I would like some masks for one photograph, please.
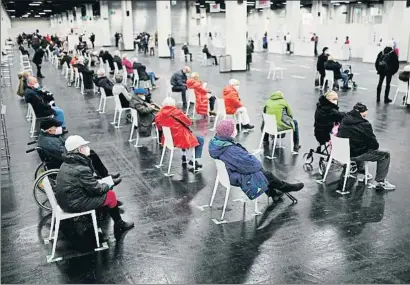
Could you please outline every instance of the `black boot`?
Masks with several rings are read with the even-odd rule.
[[[122,220],[118,206],[109,209],[109,213],[112,218],[114,222],[114,231],[126,231],[134,227],[134,223],[129,223]]]
[[[304,184],[302,183],[294,183],[296,184],[285,183],[285,185],[279,189],[278,189],[279,191],[284,193],[300,191],[302,188],[303,190]]]
[[[120,178],[116,179],[113,179],[114,186],[116,186],[122,182],[122,179]]]
[[[270,135],[267,133],[265,133],[263,140],[264,143],[269,143],[269,141]]]
[[[111,175],[111,173],[108,175],[112,177],[112,179],[116,179],[120,177],[120,173],[114,173],[116,174],[112,173]]]

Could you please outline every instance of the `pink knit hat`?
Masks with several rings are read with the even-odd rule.
[[[230,137],[234,132],[235,126],[235,121],[231,119],[227,119],[219,122],[216,127],[216,136]]]

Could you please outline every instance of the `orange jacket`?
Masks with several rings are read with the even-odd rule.
[[[229,85],[224,88],[223,93],[223,97],[227,114],[232,115],[236,113],[237,109],[238,109],[243,106],[243,105],[240,100],[239,95],[237,91],[233,86]]]
[[[199,80],[196,80],[191,78],[187,80],[186,85],[189,89],[193,89],[195,94],[196,102],[195,106],[196,108],[196,114],[203,115],[207,115],[208,111],[208,95],[207,97],[208,90],[203,87],[203,83]]]

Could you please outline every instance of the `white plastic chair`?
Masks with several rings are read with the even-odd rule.
[[[242,123],[240,114],[229,115],[226,113],[226,109],[224,101],[224,99],[217,98],[216,101],[216,115],[214,121],[214,125],[212,129],[209,130],[214,131],[215,131],[218,120],[220,117],[224,120],[227,116],[231,116],[239,126],[239,132],[243,131],[242,130]],[[243,132],[249,132],[247,131],[249,130],[245,131]]]
[[[220,184],[226,188],[224,204],[220,221],[213,220],[216,224],[227,223],[224,219],[227,203],[228,203],[231,186],[229,176],[226,167],[225,163],[221,160],[215,159],[216,168],[217,170],[217,174],[213,191],[209,205],[209,207],[212,207],[216,192],[219,185]],[[255,209],[254,215],[259,215],[262,213],[258,211],[258,201],[257,203],[258,198],[254,199]],[[246,203],[246,199],[237,199],[232,201],[235,201],[233,202],[240,201]],[[269,204],[269,198],[267,195],[268,202]]]
[[[271,61],[266,61],[266,63],[269,63],[269,69],[267,79],[270,79],[272,74],[272,80],[275,80],[275,78],[283,79],[283,70],[285,70],[285,68],[278,67]],[[277,77],[276,74],[277,72],[280,73],[280,77]]]
[[[134,88],[138,88],[139,84],[139,78],[138,71],[134,69],[133,72],[133,84]]]
[[[115,126],[116,129],[120,128],[121,115],[123,111],[130,110],[132,109],[130,108],[124,108],[121,106],[121,102],[119,98],[119,94],[114,94],[113,92],[113,95],[115,103],[115,109],[113,122],[110,123]],[[118,123],[117,120],[117,113],[118,115]]]
[[[68,81],[69,78],[68,76],[69,76],[70,67],[68,63],[66,62],[65,61],[63,68],[63,73],[62,73]]]
[[[333,89],[334,81],[334,72],[331,70],[325,70],[325,77],[323,83],[322,89],[324,90],[326,84],[326,80],[328,82],[328,86],[330,89],[331,90]]]
[[[123,70],[123,78],[122,83],[123,85],[127,85],[127,81],[128,75],[126,67],[124,65]]]
[[[193,114],[192,118],[195,119],[196,109],[196,98],[195,93],[193,89],[187,89],[188,101],[187,105],[186,114],[188,116],[191,103],[193,103],[194,104],[193,109]]]
[[[105,73],[107,77],[109,77],[111,69],[109,64],[108,59],[105,63]]]
[[[131,108],[131,114],[132,118],[131,131],[130,135],[129,142],[133,142],[135,140],[134,148],[135,147],[143,147],[140,145],[138,145],[139,140],[138,123],[138,114],[136,109]],[[154,128],[155,126],[156,136],[151,136],[152,139],[157,139],[158,137],[158,131],[155,125],[155,123],[153,123]],[[134,130],[136,130],[137,135],[136,139],[133,139]],[[137,128],[134,128],[135,127]]]
[[[28,108],[29,108],[26,118],[27,116],[27,120],[30,121],[31,119],[31,125],[29,133],[30,133],[30,138],[33,138],[37,136],[35,136],[36,130],[36,125],[37,119],[36,115],[32,106],[29,102],[28,104]],[[38,118],[39,119],[48,118],[46,117],[40,117],[42,118]]]
[[[181,50],[180,55],[180,61],[183,62],[185,61],[185,54],[183,50]]]
[[[97,111],[101,114],[105,113],[106,104],[107,98],[104,88],[100,87],[99,88],[101,95],[99,105]],[[113,97],[108,97],[111,98]]]
[[[77,70],[77,73],[79,73],[80,89],[80,92],[83,96],[84,94],[84,87],[83,74],[78,72]]]
[[[62,210],[58,204],[48,178],[47,176],[43,178],[42,183],[48,199],[52,208],[51,226],[48,241],[54,240],[53,243],[51,255],[47,255],[47,262],[50,262],[62,260],[61,257],[54,259],[59,230],[60,221],[81,216],[90,214],[92,219],[94,230],[95,238],[97,247],[93,250],[98,251],[108,248],[107,244],[101,247],[99,238],[98,233],[98,228],[95,210],[88,211],[79,213],[67,213]],[[54,236],[52,235],[54,230]]]
[[[79,69],[75,67],[73,68],[74,72],[75,84],[75,88],[80,88],[80,78],[78,70]]]
[[[293,150],[293,129],[282,131],[279,132],[277,126],[277,121],[275,115],[271,115],[263,113],[264,127],[262,132],[261,141],[260,139],[259,148],[253,153],[255,154],[259,153],[263,151],[262,146],[263,140],[265,133],[274,136],[274,141],[272,150],[272,154],[271,156],[267,156],[265,157],[272,160],[274,157],[275,159],[274,154],[276,147],[278,136],[280,136],[283,134],[290,134],[290,145],[292,152]],[[281,139],[279,142],[281,148]]]
[[[202,65],[205,66],[209,65],[208,64],[208,58],[206,54],[207,53],[203,53]]]
[[[164,142],[163,149],[160,162],[158,165],[155,165],[156,168],[161,168],[163,165],[163,161],[166,149],[168,148],[171,152],[169,161],[168,170],[166,174],[164,174],[165,176],[170,177],[176,175],[170,173],[173,158],[174,150],[175,149],[172,136],[171,131],[169,127],[162,127],[162,129],[164,137]],[[195,172],[195,148],[192,149],[193,153],[193,168]]]
[[[115,78],[116,75],[119,74],[119,68],[117,62],[114,62],[114,73],[113,77]]]
[[[100,56],[99,60],[100,64],[100,68],[104,67],[104,63],[102,58]]]
[[[402,100],[402,105],[405,106],[406,104],[407,99],[409,95],[408,83],[400,80],[398,79],[397,89],[396,90],[394,98],[392,102],[392,104],[394,104],[399,93],[404,93],[404,100]],[[404,105],[403,103],[404,101]]]
[[[326,178],[333,160],[335,160],[345,165],[346,169],[345,172],[345,176],[342,190],[337,190],[336,192],[343,195],[351,192],[345,191],[345,187],[347,182],[347,178],[350,176],[351,164],[350,151],[349,138],[340,138],[335,136],[331,134],[331,140],[332,148],[323,179],[320,183],[325,183]],[[365,163],[365,184],[368,185],[368,167]]]

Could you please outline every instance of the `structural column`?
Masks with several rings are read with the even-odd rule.
[[[134,50],[134,41],[133,30],[132,5],[132,1],[121,1],[122,15],[122,31],[123,49],[126,50]]]
[[[292,41],[294,41],[299,38],[300,21],[301,17],[300,8],[300,1],[286,1],[286,16],[285,20],[286,24],[286,34],[289,32],[291,35]]]
[[[75,23],[74,18],[74,14],[72,13],[75,13],[71,10],[68,10],[67,13],[67,17],[68,25],[70,29],[74,27]]]
[[[109,14],[108,1],[100,1],[100,5],[101,25],[101,29],[98,30],[98,35],[96,31],[96,37],[102,38],[102,45],[105,46],[111,46],[111,36],[109,18]]]
[[[410,23],[410,17],[406,16],[407,10],[410,8],[406,8],[406,1],[385,1],[383,5],[384,6],[383,17],[383,25],[390,29],[387,29],[388,37],[386,40],[383,37],[383,41],[388,43],[393,41],[393,38],[397,42],[397,46],[399,49],[399,60],[406,61],[408,57],[409,47],[410,30],[403,27],[409,27]],[[390,28],[391,27],[398,27],[396,28]]]
[[[200,8],[200,27],[201,39],[201,43],[202,47],[204,44],[209,44],[210,40],[208,36],[209,32],[209,31],[211,31],[210,27],[208,31],[206,8]]]
[[[92,4],[87,4],[86,6],[85,4],[86,10],[86,14],[87,20],[93,20],[93,9]]]
[[[246,42],[247,20],[247,1],[243,1],[243,4],[238,4],[237,1],[225,1],[226,9],[226,33],[225,31],[226,38],[225,49],[226,55],[231,55],[231,67],[232,71],[246,71]]]
[[[77,27],[76,33],[81,34],[83,32],[82,29],[82,14],[81,9],[80,7],[76,7],[75,9],[76,17],[75,27]]]
[[[165,1],[157,0],[156,3],[157,20],[158,40],[158,56],[161,58],[169,58],[170,54],[169,49],[167,45],[167,39],[171,33],[171,16],[170,1]]]

